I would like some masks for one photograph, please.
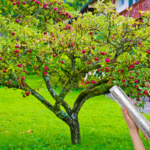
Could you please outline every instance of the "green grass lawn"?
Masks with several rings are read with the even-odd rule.
[[[87,101],[83,106],[79,114],[79,119],[81,135],[82,145],[71,145],[70,132],[69,127],[62,121],[59,119],[49,110],[41,103],[37,99],[32,96],[25,98],[22,97],[21,90],[16,90],[10,89],[0,88],[0,150],[134,150],[133,144],[129,134],[128,128],[126,123],[123,118],[120,106],[114,101],[108,98],[103,95],[92,98]],[[66,100],[72,107],[74,102],[80,91],[76,91],[68,93]],[[54,101],[51,97],[47,90],[44,86],[39,92],[49,101],[54,105]],[[145,139],[142,132],[140,130],[140,135],[146,150],[150,149],[150,139],[149,141]],[[29,79],[31,87],[36,87],[39,79],[36,79],[31,75]],[[144,115],[150,122],[150,116],[145,114]],[[32,130],[31,134],[26,131]],[[57,89],[57,93],[61,90]]]

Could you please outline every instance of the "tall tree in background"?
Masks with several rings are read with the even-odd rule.
[[[74,10],[78,11],[89,1],[87,0],[64,0],[65,2],[71,6]]]

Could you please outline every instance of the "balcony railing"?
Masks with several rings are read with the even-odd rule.
[[[139,0],[139,1],[130,6],[130,7],[128,8],[133,7],[132,10],[129,11],[125,10],[118,14],[128,17],[128,14],[130,18],[131,17],[135,19],[140,19],[138,18],[142,17],[142,15],[139,11],[139,10],[144,11],[149,11],[150,9],[150,0]]]

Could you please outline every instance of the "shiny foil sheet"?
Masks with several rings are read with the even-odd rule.
[[[142,114],[131,101],[129,97],[123,92],[121,88],[115,85],[116,86],[114,86],[110,89],[111,95],[121,107],[121,108],[126,107],[131,116],[135,123],[144,134],[145,132],[145,134],[147,138],[150,138],[150,123]]]

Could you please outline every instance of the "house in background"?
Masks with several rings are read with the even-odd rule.
[[[104,3],[109,2],[113,1],[111,2],[116,5],[118,4],[118,6],[116,6],[116,11],[121,15],[128,17],[128,15],[133,18],[136,19],[143,20],[141,19],[142,15],[139,12],[139,10],[144,11],[149,11],[150,9],[150,0],[105,0]],[[97,0],[89,0],[82,8],[80,11],[81,14],[82,12],[82,14],[88,11],[89,11],[93,12],[94,10],[94,6],[97,2]],[[131,11],[130,9],[129,13],[126,9],[132,7],[133,7]]]

